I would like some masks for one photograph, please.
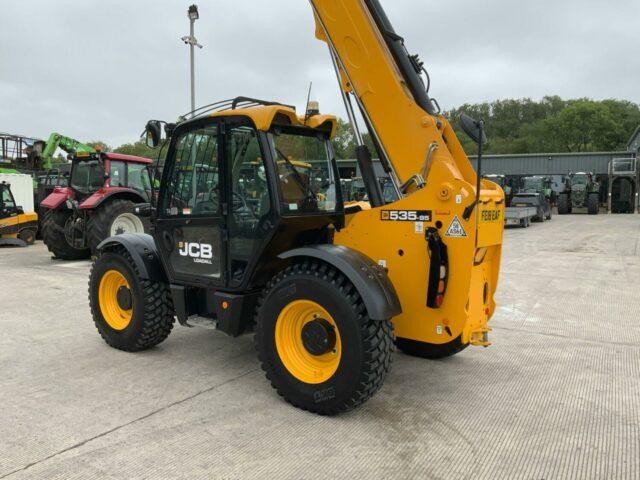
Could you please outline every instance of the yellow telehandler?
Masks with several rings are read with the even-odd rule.
[[[301,116],[288,105],[243,97],[208,105],[188,114],[177,124],[150,120],[145,130],[148,145],[158,146],[165,135],[169,145],[158,191],[153,204],[137,206],[137,214],[151,216],[152,234],[124,234],[103,241],[91,272],[89,286],[91,311],[97,329],[110,346],[127,351],[145,350],[167,339],[176,318],[182,325],[214,328],[234,337],[253,330],[259,359],[272,385],[292,405],[321,414],[337,414],[362,404],[380,388],[390,368],[394,342],[407,353],[428,358],[440,358],[457,353],[469,345],[489,346],[488,322],[494,312],[503,232],[504,194],[496,184],[477,177],[452,128],[425,87],[420,59],[408,53],[400,36],[395,33],[377,0],[311,0],[318,38],[327,43],[358,145],[357,158],[370,205],[344,203],[331,139],[336,131],[336,117],[321,114],[313,105]],[[359,108],[395,192],[396,200],[386,204],[356,120],[355,108]],[[478,142],[480,158],[484,139],[483,122],[461,117],[463,129]]]

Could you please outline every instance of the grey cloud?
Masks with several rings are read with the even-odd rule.
[[[87,1],[73,0],[0,0],[0,108],[0,130],[43,137],[55,129],[84,140],[102,139],[113,145],[134,141],[148,118],[172,119],[189,108],[187,48],[178,39],[188,31],[187,1],[121,0]],[[445,109],[465,103],[511,97],[540,97],[549,93],[568,97],[619,98],[640,102],[638,54],[640,2],[628,0],[613,2],[590,0],[518,2],[504,0],[443,2],[419,0],[382,0],[397,30],[405,37],[410,50],[420,53],[427,63],[433,82],[432,92]],[[344,115],[325,45],[314,39],[314,25],[308,2],[297,0],[198,1],[201,17],[196,25],[198,38],[205,48],[197,53],[198,104],[242,94],[274,99],[303,107],[309,81],[314,81],[314,97],[320,101],[323,111]]]

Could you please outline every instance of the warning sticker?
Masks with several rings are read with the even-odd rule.
[[[467,235],[458,217],[459,216],[455,216],[451,224],[445,234],[446,237],[451,237],[460,238],[467,237]]]

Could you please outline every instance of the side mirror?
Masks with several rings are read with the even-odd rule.
[[[25,213],[23,207],[19,206],[17,206],[16,209],[17,214],[19,215],[23,215]]]
[[[160,144],[162,133],[160,122],[153,120],[147,123],[144,134],[147,147],[152,148],[157,148]]]
[[[484,130],[484,125],[482,121],[478,121],[471,117],[465,114],[461,114],[459,118],[459,122],[461,127],[466,134],[478,145],[482,144],[483,145],[487,143],[487,139]]]

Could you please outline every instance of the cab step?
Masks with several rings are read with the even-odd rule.
[[[198,327],[207,329],[212,330],[218,330],[218,320],[210,318],[198,316],[192,316],[187,319],[186,325],[190,327]]]

